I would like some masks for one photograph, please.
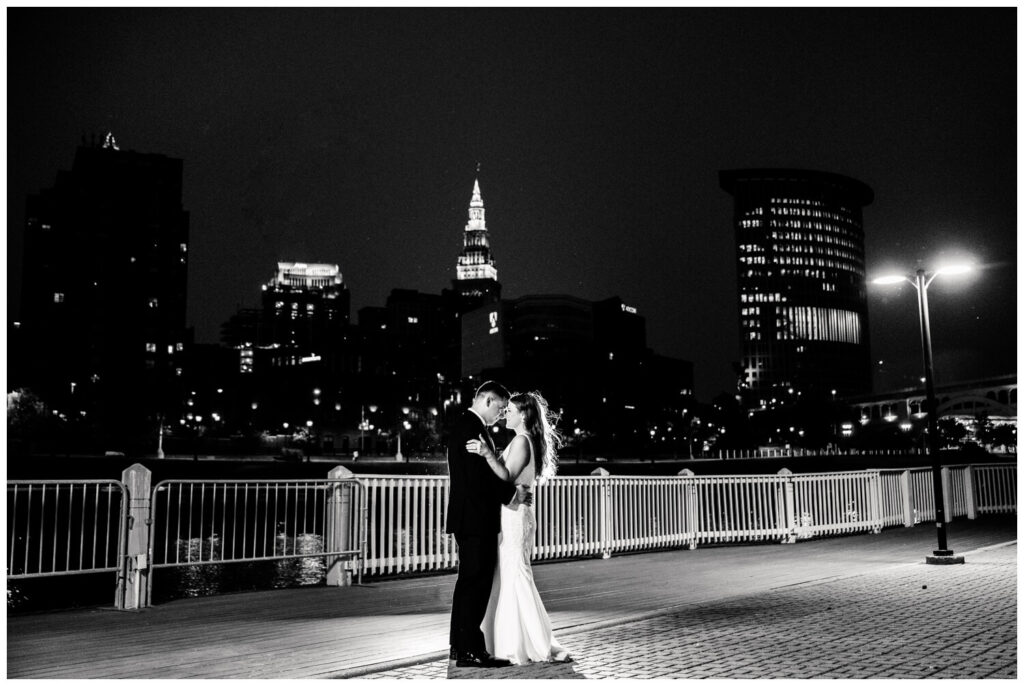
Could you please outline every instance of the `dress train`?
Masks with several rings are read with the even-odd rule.
[[[528,662],[568,661],[569,653],[553,636],[551,623],[535,584],[530,559],[533,553],[536,518],[532,507],[520,505],[516,510],[503,505],[501,516],[501,536],[499,546],[499,557],[486,614],[481,626],[488,652],[498,658],[508,659],[514,664],[524,664]]]

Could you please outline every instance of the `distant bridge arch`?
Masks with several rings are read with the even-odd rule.
[[[1016,415],[1015,408],[989,397],[975,394],[976,395],[959,395],[942,398],[937,407],[937,413],[939,417],[958,415],[968,415],[973,417],[983,414],[990,416],[1011,417]]]

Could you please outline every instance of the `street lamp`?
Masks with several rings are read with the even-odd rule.
[[[916,288],[918,296],[918,306],[925,377],[928,432],[928,449],[931,459],[938,549],[934,550],[932,556],[926,556],[926,562],[930,564],[956,564],[965,562],[963,556],[955,556],[952,550],[948,548],[945,521],[944,494],[941,471],[941,459],[939,453],[937,421],[937,403],[934,390],[933,367],[927,288],[939,275],[955,275],[969,272],[972,268],[967,265],[956,265],[941,268],[931,273],[919,268],[914,275],[899,275],[885,276],[874,279],[872,283],[882,285],[889,285],[907,281]]]
[[[366,409],[369,409],[371,413],[376,412],[377,406],[373,405],[368,406],[363,405],[361,408],[361,420],[359,425],[360,435],[360,441],[359,448],[360,452],[364,452],[364,432],[368,430],[372,430],[375,428],[373,424],[367,421],[365,414]]]

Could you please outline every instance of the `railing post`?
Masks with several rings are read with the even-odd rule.
[[[941,477],[943,493],[943,500],[945,504],[944,513],[945,523],[950,523],[953,519],[954,504],[951,495],[950,473],[948,467],[942,467],[941,472]]]
[[[880,472],[876,470],[872,470],[868,488],[869,494],[869,509],[872,526],[871,533],[878,534],[882,531],[883,526],[881,501],[882,502],[882,493],[881,476]]]
[[[602,558],[608,560],[611,556],[611,524],[609,520],[612,510],[611,500],[612,496],[611,490],[609,485],[605,480],[601,484],[601,495],[599,499],[599,511],[600,531]],[[609,477],[610,473],[605,468],[597,468],[591,472],[591,476]]]
[[[684,505],[685,535],[688,540],[687,548],[691,550],[696,549],[698,542],[698,536],[699,520],[697,514],[699,510],[698,505],[698,490],[696,484],[692,479],[695,475],[693,471],[687,468],[678,472],[678,476],[686,478],[690,481],[684,490]]]
[[[900,486],[903,506],[904,526],[909,529],[915,525],[913,504],[911,499],[910,478],[910,474],[909,470],[903,470],[900,476]]]
[[[975,494],[974,472],[973,465],[968,465],[965,469],[963,479],[965,494],[965,498],[966,514],[968,519],[972,520],[977,518],[977,511],[974,494]]]
[[[333,484],[330,488],[327,500],[325,547],[329,551],[338,551],[349,550],[353,548],[350,535],[351,521],[352,489],[348,484]],[[325,560],[327,568],[326,586],[349,586],[352,582],[352,573],[347,556],[329,556]],[[328,479],[345,479],[350,478],[354,475],[350,470],[342,466],[337,466],[328,473]]]
[[[795,543],[797,538],[796,531],[795,491],[794,485],[792,479],[792,472],[787,467],[779,470],[778,475],[783,476],[785,480],[780,489],[780,501],[782,506],[779,513],[780,519],[780,527],[785,533],[785,537],[782,542],[790,544]]]
[[[125,487],[128,500],[127,516],[124,525],[125,544],[117,595],[115,602],[116,608],[124,610],[136,610],[147,606],[149,595],[148,589],[150,568],[148,556],[150,525],[150,505],[152,472],[137,462],[122,472],[122,481]]]

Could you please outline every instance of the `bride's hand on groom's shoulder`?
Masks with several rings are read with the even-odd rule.
[[[516,492],[517,490],[515,501],[516,504],[522,503],[528,506],[532,505],[533,499],[533,495],[528,486],[521,484],[516,487]]]

